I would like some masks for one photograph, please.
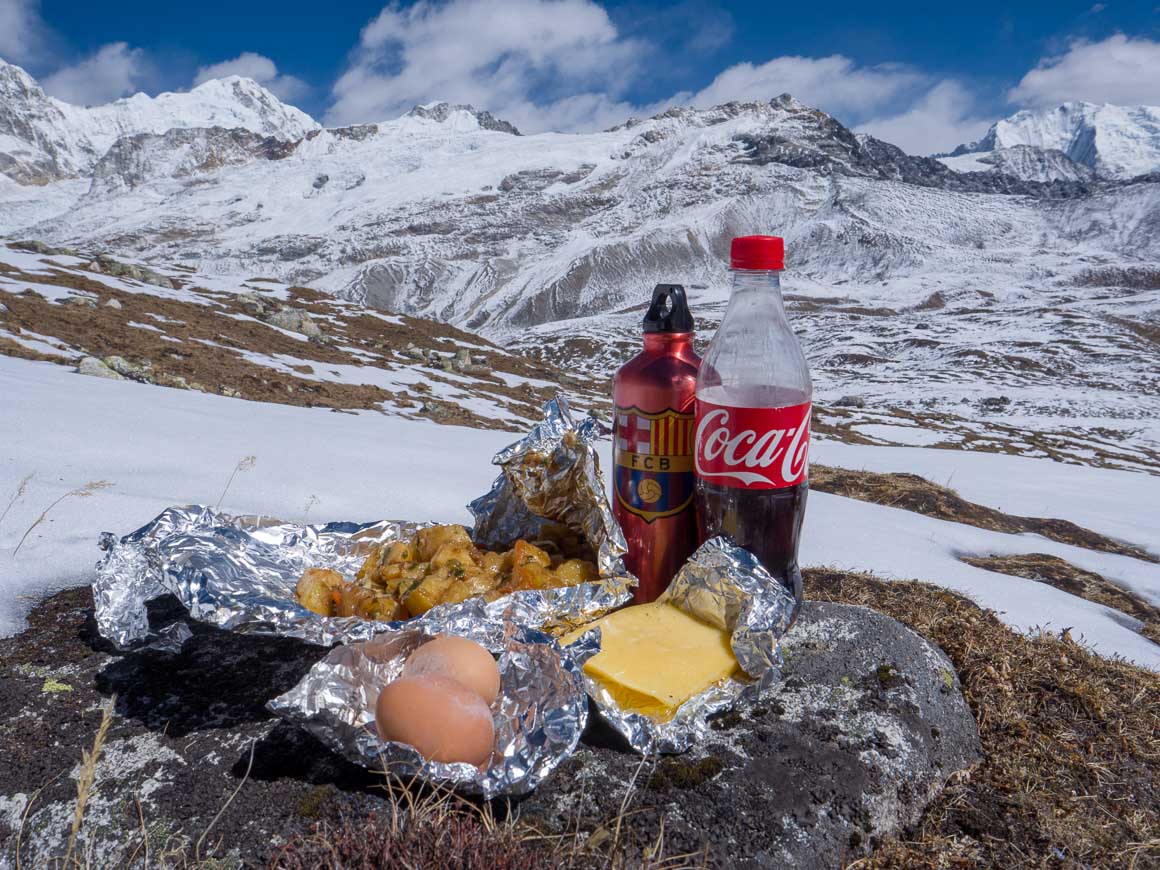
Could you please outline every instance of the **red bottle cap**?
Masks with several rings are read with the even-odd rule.
[[[784,239],[776,236],[755,235],[733,238],[731,246],[731,268],[749,270],[784,270]]]

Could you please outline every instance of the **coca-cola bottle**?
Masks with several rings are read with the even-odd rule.
[[[704,358],[696,383],[695,498],[700,542],[722,534],[754,554],[771,573],[785,585],[800,605],[803,592],[797,554],[808,489],[808,456],[812,386],[804,354],[787,321],[781,295],[779,274],[784,264],[784,239],[768,235],[733,238],[731,249],[733,288],[727,310]]]

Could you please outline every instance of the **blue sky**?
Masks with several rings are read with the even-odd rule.
[[[1051,105],[1067,99],[1160,104],[1160,5],[1141,3],[800,3],[783,5],[687,0],[674,4],[585,0],[454,0],[384,5],[380,2],[317,3],[207,0],[194,4],[0,0],[0,56],[25,67],[54,95],[74,102],[99,103],[137,91],[185,90],[208,77],[233,73],[247,75],[329,124],[373,121],[395,116],[417,102],[444,99],[485,107],[528,131],[597,129],[677,103],[705,106],[731,99],[766,99],[787,90],[854,127],[881,135],[917,154],[950,147],[980,133],[990,121],[1021,108]]]

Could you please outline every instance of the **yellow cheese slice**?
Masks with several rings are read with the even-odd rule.
[[[668,721],[685,701],[739,669],[731,648],[729,632],[703,623],[671,604],[658,602],[630,607],[611,614],[573,633],[564,639],[564,643],[597,625],[601,628],[601,651],[584,665],[584,671],[607,688],[621,708],[642,714],[661,722]]]

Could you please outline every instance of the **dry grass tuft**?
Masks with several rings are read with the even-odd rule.
[[[918,582],[888,583],[863,575],[820,569],[805,571],[807,597],[869,606],[897,618],[940,645],[953,662],[979,727],[985,758],[971,776],[954,780],[928,810],[915,831],[882,844],[860,867],[925,867],[980,866],[1014,868],[1054,866],[1130,867],[1160,866],[1160,675],[1089,653],[1069,637],[1044,634],[1031,638],[1011,632],[995,615],[950,592]]]
[[[35,471],[26,475],[20,482],[17,489],[7,504],[4,510],[0,515],[0,525],[2,525],[3,521],[13,507],[27,492],[28,485],[35,475]]]
[[[113,694],[102,709],[102,718],[95,736],[91,751],[82,749],[82,761],[77,783],[77,799],[66,852],[61,865],[69,868],[80,861],[74,861],[73,854],[79,832],[84,820],[85,809],[95,784],[97,763],[112,721],[116,698]]]
[[[649,846],[631,854],[623,838],[637,813],[632,807],[637,792],[634,780],[627,789],[618,814],[590,833],[577,828],[565,834],[544,834],[513,816],[498,820],[488,803],[474,803],[444,787],[422,784],[416,777],[404,782],[388,773],[384,779],[387,796],[385,811],[364,817],[343,816],[337,823],[317,822],[308,834],[294,837],[270,859],[270,870],[328,870],[400,868],[411,870],[526,870],[603,867],[613,870],[666,870],[705,866],[706,854],[668,856],[666,852],[663,825]],[[646,758],[638,769],[638,776],[648,762]]]
[[[110,481],[98,480],[100,481],[91,481],[76,489],[66,492],[51,503],[44,510],[24,532],[12,554],[14,559],[21,547],[33,530],[46,520],[50,512],[62,502],[71,497],[86,498],[101,490],[114,486]]]
[[[563,850],[526,839],[513,823],[495,821],[488,805],[476,805],[441,787],[423,788],[414,780],[405,783],[388,774],[385,778],[388,811],[354,819],[344,816],[338,823],[316,822],[309,834],[294,837],[274,855],[268,867],[280,870],[344,870],[351,867],[366,868],[406,867],[410,870],[507,870],[546,870],[560,865]]]
[[[881,473],[811,464],[809,484],[812,489],[887,506],[901,508],[932,517],[1005,533],[1035,533],[1054,541],[1103,552],[1113,553],[1156,562],[1160,559],[1140,549],[1092,531],[1065,520],[1016,516],[965,500],[950,488],[933,483],[917,475],[905,473]]]
[[[214,509],[219,509],[227,494],[237,474],[247,472],[255,467],[257,461],[257,457],[253,455],[248,455],[239,460],[229,477]]]

